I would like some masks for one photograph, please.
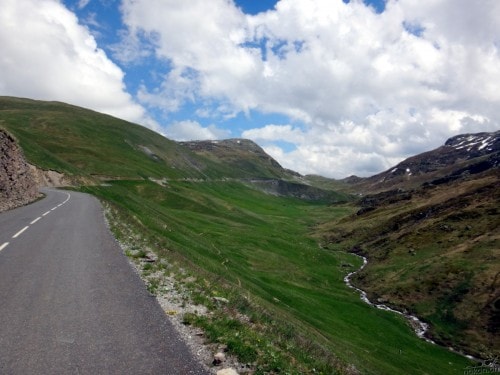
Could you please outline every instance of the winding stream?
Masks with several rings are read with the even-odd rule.
[[[426,337],[425,335],[428,330],[429,326],[427,323],[421,321],[415,316],[411,314],[396,310],[386,305],[374,303],[369,300],[365,291],[351,284],[351,277],[365,268],[368,262],[366,257],[357,254],[351,253],[363,259],[363,264],[358,270],[351,272],[343,278],[346,285],[350,288],[355,290],[360,293],[360,298],[366,303],[379,309],[388,311],[404,316],[409,322],[418,337],[430,343],[437,345],[434,341]],[[449,350],[456,353],[461,355],[471,360],[478,361],[480,360],[469,354],[464,353],[455,349],[451,347],[448,347]]]
[[[360,298],[365,302],[370,305],[382,310],[390,311],[397,314],[404,316],[409,321],[411,325],[418,337],[430,343],[435,344],[435,342],[425,336],[428,329],[428,324],[419,320],[416,316],[394,309],[386,305],[374,303],[369,300],[365,291],[351,284],[351,277],[357,273],[364,269],[368,262],[366,257],[355,254],[353,254],[363,259],[363,264],[358,270],[351,272],[343,278],[347,286],[355,290],[360,293]]]

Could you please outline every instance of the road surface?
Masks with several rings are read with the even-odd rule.
[[[130,265],[104,223],[101,206],[95,198],[85,194],[50,189],[44,191],[46,198],[33,204],[0,214],[0,374],[176,374],[207,374],[203,367],[194,360],[168,320],[154,297],[148,293],[143,283]]]

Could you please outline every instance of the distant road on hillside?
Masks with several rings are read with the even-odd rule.
[[[45,189],[46,198],[30,205],[0,214],[0,374],[207,374],[203,367],[195,361],[176,333],[157,302],[147,291],[139,276],[135,273],[106,227],[99,202],[88,194]]]

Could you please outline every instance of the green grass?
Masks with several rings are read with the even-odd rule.
[[[224,169],[208,160],[201,158],[173,142],[146,128],[109,116],[67,104],[0,97],[0,124],[15,136],[19,141],[27,158],[41,168],[54,170],[72,175],[142,178],[154,177],[159,178],[206,178],[205,170],[213,177],[223,174]]]
[[[126,210],[147,233],[152,236],[163,251],[220,279],[222,283],[256,299],[276,322],[286,322],[295,327],[297,334],[303,335],[320,344],[325,351],[334,353],[342,362],[351,363],[364,373],[381,374],[445,374],[460,373],[468,364],[467,360],[446,350],[418,339],[402,317],[373,308],[360,301],[358,294],[344,286],[343,279],[349,268],[341,265],[350,264],[357,268],[360,260],[344,252],[322,249],[311,235],[313,228],[326,217],[344,217],[349,208],[306,203],[298,200],[268,196],[236,182],[207,182],[203,183],[171,182],[167,188],[145,181],[115,181],[108,187],[89,187],[84,189]],[[213,326],[203,320],[200,325],[211,330],[227,331],[227,327]],[[245,345],[235,353],[247,350]],[[214,338],[225,335],[213,333]]]
[[[200,156],[186,148],[144,127],[110,116],[62,103],[13,98],[0,96],[0,126],[4,127],[18,139],[28,159],[41,168],[54,170],[72,175],[117,178],[194,178],[198,179],[217,178],[247,178],[256,177],[278,178],[288,175],[284,170],[254,156],[252,152],[236,151],[225,160]]]

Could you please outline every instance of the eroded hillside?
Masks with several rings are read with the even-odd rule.
[[[7,132],[0,128],[0,212],[26,204],[34,200],[38,197],[38,188],[36,182],[35,177],[25,159],[22,151],[17,144],[15,139]]]

